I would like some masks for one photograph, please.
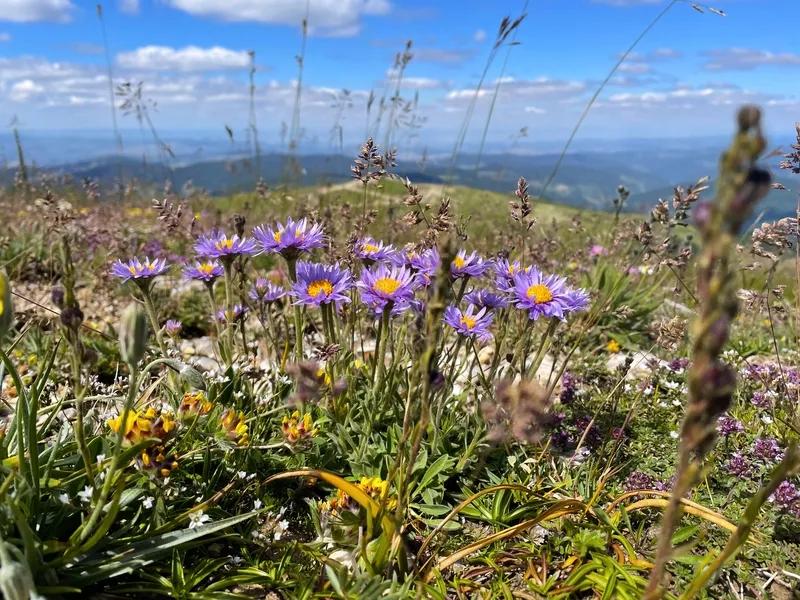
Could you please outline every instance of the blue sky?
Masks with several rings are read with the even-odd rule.
[[[375,129],[366,125],[366,101],[371,91],[380,97],[393,88],[392,57],[411,39],[413,56],[405,72],[401,94],[406,102],[419,98],[413,110],[416,126],[398,125],[393,138],[400,145],[446,147],[453,144],[503,16],[519,16],[525,1],[445,0],[286,0],[108,0],[103,2],[115,83],[142,80],[144,95],[158,104],[151,116],[158,129],[224,132],[223,124],[241,133],[248,123],[247,50],[256,51],[256,115],[264,145],[279,144],[281,128],[291,121],[298,72],[295,58],[300,46],[299,23],[309,9],[310,34],[307,45],[300,109],[304,145],[320,147],[331,144],[333,123],[340,124],[345,142],[353,144]],[[693,10],[689,3],[678,2],[643,40],[600,97],[580,135],[603,138],[695,136],[728,133],[736,106],[747,101],[764,105],[769,129],[790,132],[800,116],[800,46],[796,43],[800,9],[798,0],[715,0],[726,16]],[[488,141],[493,148],[520,144],[535,149],[537,141],[564,139],[594,90],[623,51],[668,2],[653,0],[531,0],[502,74],[506,48],[501,49],[478,99],[466,144],[474,144],[480,135],[497,79],[503,75]],[[7,124],[15,118],[22,129],[100,130],[110,126],[106,72],[95,2],[80,0],[0,0],[0,122]],[[350,103],[340,112],[337,102],[343,88],[350,90]],[[134,117],[118,115],[123,128],[136,128]],[[517,134],[525,126],[527,137]]]

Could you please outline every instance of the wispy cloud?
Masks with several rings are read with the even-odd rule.
[[[203,71],[245,68],[249,63],[249,57],[247,51],[239,51],[217,46],[206,48],[191,46],[178,49],[165,46],[150,45],[142,47],[130,52],[121,53],[117,55],[117,63],[122,67],[131,69],[151,71]]]
[[[764,50],[741,48],[729,48],[706,51],[705,55],[709,58],[703,68],[713,71],[734,70],[752,70],[757,68],[769,66],[778,67],[800,67],[800,54],[788,52],[772,52]]]
[[[5,32],[0,32],[0,43],[7,42],[11,41],[11,36],[9,33]]]
[[[364,15],[384,15],[390,12],[391,6],[388,0],[308,0],[308,3],[300,0],[167,0],[173,7],[196,16],[209,17],[229,21],[251,21],[284,25],[299,26],[304,18],[308,17],[309,32],[313,35],[349,37],[359,33],[361,20]]]
[[[47,21],[56,22],[68,22],[75,7],[71,0],[0,0],[0,21],[25,22]]]

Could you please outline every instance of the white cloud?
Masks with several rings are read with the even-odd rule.
[[[742,48],[730,48],[707,51],[706,55],[710,58],[704,66],[708,70],[750,70],[765,66],[800,67],[800,54],[787,52],[777,53],[768,51]]]
[[[446,82],[437,79],[422,77],[404,77],[401,83],[401,87],[405,89],[439,89],[447,86]]]
[[[275,24],[299,26],[306,16],[307,2],[300,0],[167,0],[173,7],[194,15],[221,19],[228,21],[252,21]],[[360,29],[360,20],[363,15],[385,15],[392,9],[388,0],[308,0],[308,21],[309,31],[312,35],[345,36],[356,35]]]
[[[71,14],[75,7],[70,0],[0,0],[0,21],[25,22],[47,21],[64,22],[70,20]]]
[[[11,35],[6,32],[0,32],[0,43],[7,42],[11,41]]]
[[[526,113],[539,114],[545,114],[547,111],[541,108],[534,106],[527,106],[523,109]]]
[[[138,14],[140,9],[140,4],[139,0],[118,0],[119,4],[119,8],[121,12],[128,14]]]
[[[17,102],[21,102],[29,100],[32,97],[43,92],[44,88],[39,84],[30,79],[26,79],[14,83],[11,88],[9,94],[10,99]]]
[[[202,48],[195,46],[189,46],[179,49],[163,46],[150,45],[142,47],[130,52],[121,53],[117,55],[117,63],[124,68],[144,70],[183,71],[203,71],[227,69],[239,69],[247,67],[249,63],[249,57],[247,51],[238,51],[216,46],[208,48]]]
[[[481,43],[485,41],[487,37],[487,35],[486,31],[482,29],[477,29],[473,35],[473,40],[477,43]]]

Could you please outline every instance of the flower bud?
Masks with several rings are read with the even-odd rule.
[[[187,364],[183,364],[179,371],[179,378],[191,387],[191,388],[199,390],[206,390],[206,383],[201,373],[193,367]]]
[[[11,291],[10,282],[6,273],[0,270],[0,341],[11,327],[13,319],[13,312],[11,298]]]
[[[136,364],[144,355],[148,337],[148,331],[147,318],[145,312],[137,305],[132,303],[123,311],[120,323],[119,339],[121,358],[130,365]]]

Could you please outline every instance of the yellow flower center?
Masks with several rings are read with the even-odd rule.
[[[326,295],[326,296],[331,294],[333,290],[333,284],[328,280],[318,280],[314,281],[307,286],[307,292],[310,296],[315,298],[322,294]]]
[[[398,279],[390,278],[386,277],[377,279],[374,285],[374,289],[382,293],[387,294],[391,294],[395,292],[400,287],[401,283]]]
[[[538,304],[549,302],[553,299],[553,294],[547,286],[543,284],[536,284],[529,287],[526,292],[527,297],[533,300]]]
[[[283,231],[279,230],[275,232],[274,231],[273,236],[274,240],[276,243],[280,243],[281,241]]]
[[[474,328],[477,322],[477,321],[474,317],[467,315],[462,315],[461,320],[461,324],[465,326],[466,328],[470,330]]]
[[[364,243],[362,246],[362,251],[367,254],[372,254],[378,251],[379,251],[379,247],[373,244],[368,243]]]
[[[464,267],[466,263],[464,259],[460,256],[456,256],[453,261],[453,265],[457,268],[459,268],[459,269]]]
[[[214,269],[214,264],[212,263],[203,263],[198,267],[198,271],[206,275],[211,275]]]
[[[131,265],[129,265],[128,268],[131,275],[135,275],[137,272],[135,266]]]
[[[226,237],[216,242],[215,247],[219,250],[228,249],[232,249],[233,245],[233,239],[230,239]]]

